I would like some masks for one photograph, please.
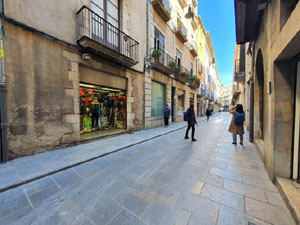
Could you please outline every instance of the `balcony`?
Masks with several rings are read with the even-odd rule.
[[[170,12],[171,14],[171,9],[169,0],[154,0],[152,3],[152,4],[154,8],[160,16],[165,22],[168,22],[171,18]]]
[[[197,28],[198,23],[198,19],[196,14],[194,14],[194,17],[193,15],[191,23],[194,30],[198,29]]]
[[[187,42],[187,30],[183,23],[182,23],[180,19],[177,19],[177,25],[175,34],[180,41],[184,43]]]
[[[186,0],[178,0],[178,1],[182,8],[185,8],[187,5]]]
[[[172,66],[172,69],[176,80],[180,81],[181,83],[185,84],[189,82],[190,71],[185,68],[181,66],[177,66],[175,62],[175,65]]]
[[[121,64],[125,66],[132,66],[138,63],[138,59],[139,43],[123,32],[86,7],[87,6],[83,6],[76,14],[77,32],[77,42],[80,47],[86,51],[99,55],[105,58]]]
[[[245,82],[245,59],[239,59],[235,60],[235,66],[234,71],[235,73],[234,72],[235,77],[234,79],[236,82],[243,83]]]
[[[198,87],[199,89],[200,84],[200,80],[195,76],[190,76],[189,81],[189,87],[196,90]]]
[[[152,59],[153,59],[151,63],[151,67],[167,75],[168,75],[172,74],[174,70],[174,66],[176,65],[175,59],[174,59],[161,49],[157,49],[153,48],[152,50],[151,48],[151,55]]]
[[[191,44],[190,50],[191,54],[195,57],[198,56],[198,47],[196,42],[194,40]]]

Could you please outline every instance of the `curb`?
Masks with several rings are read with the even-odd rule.
[[[292,216],[292,217],[297,225],[300,225],[300,216],[298,210],[296,209],[297,207],[294,203],[293,205],[293,200],[288,196],[286,188],[283,186],[280,180],[283,178],[275,177],[275,183],[284,201]]]
[[[155,136],[150,138],[145,139],[141,141],[125,146],[103,154],[101,154],[95,157],[75,163],[72,164],[59,169],[57,169],[47,173],[22,181],[16,183],[3,188],[0,188],[0,193],[16,188],[25,184],[27,184],[40,179],[57,173],[80,165],[94,160],[100,158],[104,157],[111,154],[118,152],[127,148],[149,141],[168,134],[172,133],[185,128],[188,126],[186,125],[183,126],[169,131]],[[199,123],[204,121],[206,120],[205,116],[204,118],[199,117],[202,118],[198,121]]]

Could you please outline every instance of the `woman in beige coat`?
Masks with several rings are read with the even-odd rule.
[[[240,144],[243,145],[243,138],[244,130],[243,123],[241,124],[236,124],[234,120],[237,113],[244,114],[243,107],[241,104],[237,104],[237,105],[229,110],[229,112],[233,115],[232,118],[231,123],[229,128],[229,132],[233,134],[233,140],[232,144],[237,144],[237,135],[241,136],[240,137]]]

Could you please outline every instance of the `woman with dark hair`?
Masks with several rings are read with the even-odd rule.
[[[237,135],[241,136],[240,137],[240,144],[243,145],[243,139],[244,129],[243,124],[245,120],[245,114],[243,110],[243,106],[241,104],[237,104],[237,105],[229,110],[229,112],[233,115],[229,129],[229,133],[230,131],[233,135],[233,140],[232,144],[236,145],[237,143]]]

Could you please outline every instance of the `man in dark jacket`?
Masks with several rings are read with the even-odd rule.
[[[196,117],[195,119],[194,105],[191,105],[187,111],[188,115],[188,127],[186,131],[185,139],[189,139],[188,134],[191,127],[192,129],[192,141],[198,141],[194,138],[195,130],[195,124],[197,124]]]
[[[166,104],[164,110],[163,111],[164,115],[164,119],[165,127],[168,127],[169,123],[170,111],[170,107],[169,109],[168,104]]]

